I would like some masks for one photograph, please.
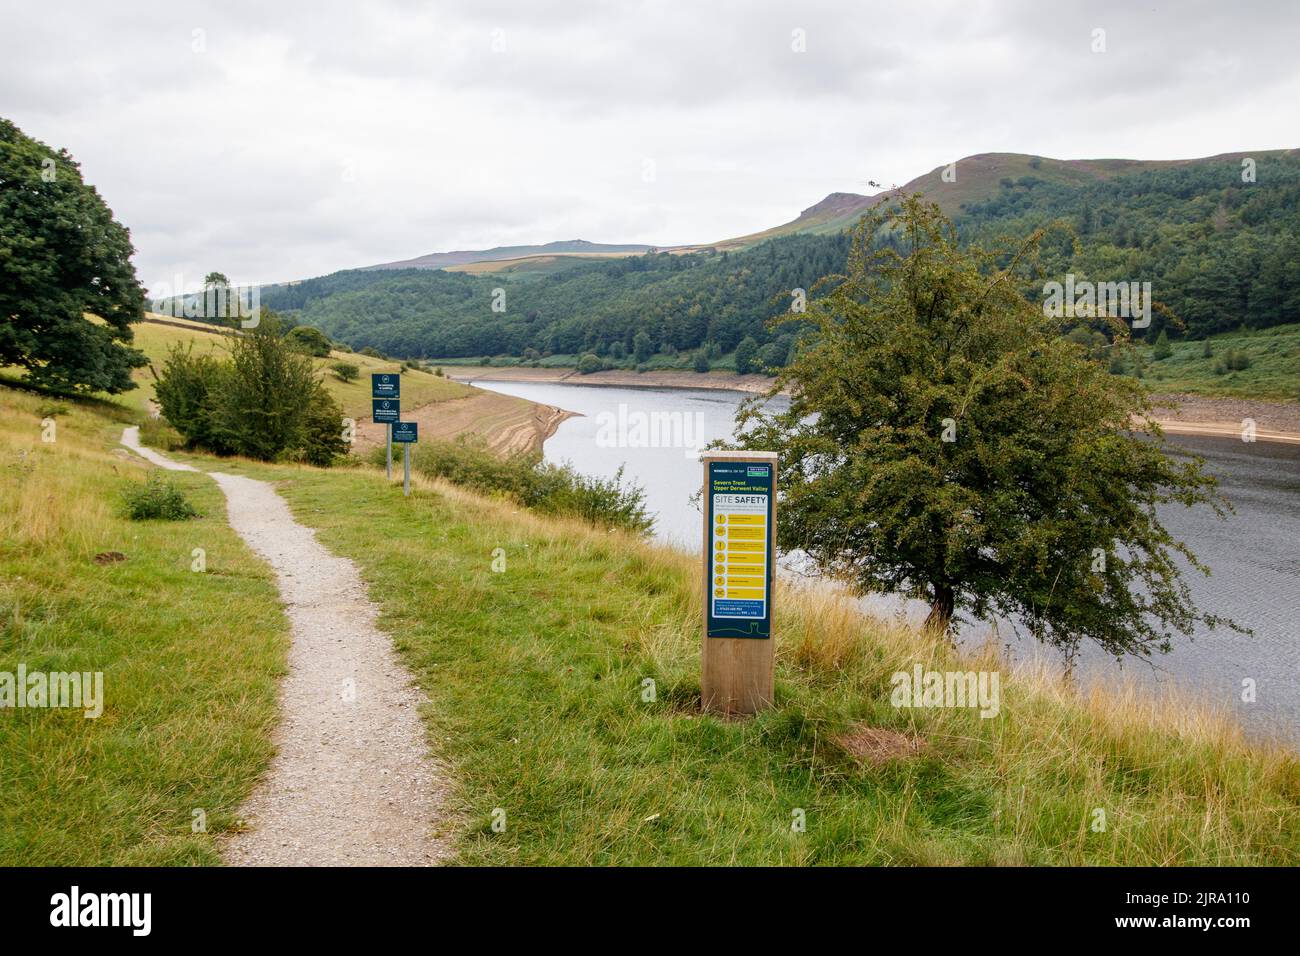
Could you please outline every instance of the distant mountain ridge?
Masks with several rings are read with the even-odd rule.
[[[1061,160],[1021,153],[985,153],[968,156],[948,166],[939,166],[901,186],[866,195],[836,191],[805,210],[794,220],[759,232],[690,248],[740,249],[779,236],[801,233],[816,234],[834,233],[850,227],[876,203],[890,196],[920,192],[939,205],[946,215],[955,219],[964,204],[989,199],[999,194],[1003,180],[1029,176],[1051,183],[1079,186],[1121,175],[1148,170],[1287,155],[1300,155],[1300,148],[1225,153],[1201,158],[1164,160],[1101,159]],[[949,182],[943,175],[950,169]]]
[[[812,289],[820,278],[842,271],[851,243],[845,230],[893,189],[871,196],[845,192],[831,194],[782,226],[715,244],[623,254],[592,252],[592,243],[568,251],[436,268],[350,270],[262,290],[262,304],[358,348],[369,346],[393,355],[449,358],[495,356],[574,362],[585,353],[611,363],[699,364],[700,349],[710,362],[751,338],[766,366],[784,365],[798,329],[769,323],[785,309],[792,289]],[[916,178],[898,190],[918,191],[947,211],[962,241],[984,245],[1023,239],[1056,222],[1070,227],[1040,247],[1038,263],[1044,276],[1079,275],[1094,281],[1152,281],[1165,311],[1156,315],[1145,335],[1201,338],[1240,328],[1258,330],[1300,321],[1300,149],[1228,153],[1200,161],[1062,160],[1007,153],[976,155]],[[507,281],[511,287],[508,310],[492,308]],[[900,238],[886,231],[872,241],[895,246]],[[1082,327],[1076,331],[1091,340],[1104,332]]]
[[[567,258],[576,264],[587,258],[642,254],[652,250],[684,253],[712,248],[734,252],[776,237],[797,234],[825,235],[849,228],[883,198],[920,191],[939,205],[948,216],[955,218],[965,204],[991,199],[999,194],[1004,180],[1031,177],[1049,183],[1079,186],[1135,172],[1254,158],[1300,155],[1300,148],[1225,153],[1203,158],[1163,160],[1103,159],[1061,160],[1021,153],[982,153],[965,157],[948,166],[940,166],[902,185],[870,194],[834,192],[802,211],[794,220],[761,231],[708,243],[671,246],[640,244],[601,244],[578,239],[530,245],[502,246],[484,250],[464,250],[436,253],[364,267],[368,270],[393,269],[452,269],[482,263],[502,263],[499,267],[482,267],[471,272],[555,270],[558,259]],[[945,181],[945,170],[953,170]]]
[[[603,244],[576,239],[535,245],[502,246],[484,250],[463,250],[429,254],[409,259],[378,264],[361,268],[368,270],[421,268],[436,269],[482,262],[509,260],[545,255],[631,255],[644,253],[656,247],[645,244]]]

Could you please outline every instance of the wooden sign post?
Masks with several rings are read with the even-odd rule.
[[[704,609],[701,682],[702,709],[729,715],[751,714],[773,705],[773,598],[774,594],[777,454],[773,452],[717,451],[702,454],[704,480],[702,507],[704,515]]]

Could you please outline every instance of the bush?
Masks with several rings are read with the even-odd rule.
[[[1232,371],[1241,371],[1249,368],[1251,363],[1249,358],[1243,351],[1234,348],[1228,350],[1216,360],[1213,369],[1214,374],[1222,375]]]
[[[215,419],[216,406],[221,396],[221,386],[224,375],[223,363],[211,354],[193,355],[192,346],[183,347],[178,343],[170,349],[154,391],[162,413],[170,425],[184,438],[187,447],[202,447],[219,454],[230,454],[233,450],[221,435]]]
[[[229,362],[224,366],[219,399],[212,404],[214,426],[222,442],[239,454],[262,460],[272,460],[289,450],[300,447],[305,435],[305,421],[317,391],[317,379],[311,359],[278,334],[277,322],[264,314],[260,324],[248,333],[232,340]]]
[[[1162,330],[1159,335],[1153,348],[1152,358],[1156,361],[1161,361],[1170,357],[1172,353],[1172,349],[1170,345],[1168,336],[1166,331]]]
[[[331,349],[330,339],[320,330],[311,326],[298,326],[285,333],[285,339],[292,345],[309,355],[323,358],[329,356]]]
[[[445,479],[483,494],[501,496],[543,513],[578,517],[602,527],[616,527],[638,534],[649,534],[654,520],[645,513],[643,489],[633,483],[623,485],[621,468],[611,480],[581,475],[570,466],[539,462],[534,455],[522,454],[503,459],[492,452],[481,439],[465,437],[452,442],[432,442],[418,446],[413,454],[413,467],[422,474]],[[383,462],[384,450],[376,449],[372,459],[376,463]]]
[[[696,351],[693,362],[693,368],[698,373],[706,373],[710,371],[711,367],[711,363],[706,349],[702,348]]]
[[[577,369],[582,374],[590,374],[601,370],[602,366],[602,362],[595,354],[589,353],[584,353],[579,359]]]
[[[126,516],[131,520],[185,520],[198,517],[199,513],[186,498],[183,491],[170,480],[165,478],[157,471],[151,471],[144,482],[131,482],[122,492]]]
[[[1201,353],[1203,358],[1208,359],[1214,357],[1214,351],[1210,340],[1206,339],[1204,342]]]
[[[173,347],[155,389],[164,416],[192,447],[201,447],[218,454],[240,454],[266,461],[293,454],[324,465],[334,458],[332,433],[339,432],[340,409],[320,384],[311,358],[279,332],[279,324],[273,315],[264,314],[261,322],[252,332],[230,339],[229,360],[221,361],[211,355],[194,356],[191,350]]]
[[[350,382],[356,380],[360,374],[360,368],[355,364],[344,362],[335,362],[330,367],[333,371],[338,379],[344,382]]]
[[[737,374],[743,375],[755,370],[755,366],[759,349],[758,343],[753,337],[747,336],[737,345],[734,356],[735,368]]]
[[[329,467],[339,458],[347,455],[349,447],[343,438],[342,409],[322,384],[318,384],[304,422],[304,437],[301,449],[302,460],[317,467]]]
[[[434,375],[438,377],[444,377],[444,369],[440,366],[434,369]]]

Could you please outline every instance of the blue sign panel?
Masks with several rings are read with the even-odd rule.
[[[372,420],[377,423],[398,423],[399,417],[399,401],[389,399],[372,399]]]
[[[392,427],[392,441],[395,443],[414,443],[418,442],[418,423],[414,422],[395,422]]]
[[[769,639],[771,634],[774,557],[770,548],[773,510],[773,469],[767,462],[713,461],[708,464],[706,500],[710,532],[709,557],[706,563],[708,606],[706,633],[708,637]]]
[[[372,373],[372,399],[379,399],[384,398],[397,400],[400,396],[400,375],[395,373]]]

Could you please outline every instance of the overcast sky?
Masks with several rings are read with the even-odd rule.
[[[140,279],[153,290],[179,273],[191,287],[213,268],[242,283],[297,278],[439,251],[566,239],[664,244],[713,241],[784,223],[832,191],[874,192],[867,180],[893,186],[968,154],[1005,150],[1057,157],[1183,158],[1233,151],[1300,146],[1299,6],[1293,3],[975,2],[629,2],[490,0],[435,4],[402,0],[298,4],[277,0],[153,3],[0,1],[0,112],[38,140],[69,149],[133,236]],[[1104,30],[1105,53],[1093,52],[1096,29]]]

